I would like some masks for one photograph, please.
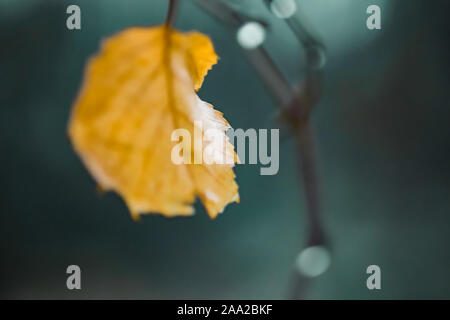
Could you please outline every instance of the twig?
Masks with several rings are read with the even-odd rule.
[[[314,128],[310,122],[306,122],[303,128],[296,133],[297,141],[300,152],[298,153],[301,160],[300,167],[302,175],[302,179],[305,186],[306,198],[307,202],[309,226],[309,233],[307,242],[307,246],[319,245],[323,245],[325,241],[324,237],[324,233],[321,222],[320,216],[321,208],[320,189],[317,164],[316,136]]]
[[[317,103],[319,99],[321,88],[321,67],[323,63],[325,48],[322,42],[318,40],[306,26],[300,17],[300,13],[297,10],[294,14],[285,20],[299,41],[306,53],[306,76],[296,95],[285,114],[289,123],[294,130],[298,147],[299,147],[300,169],[302,178],[305,188],[309,226],[309,233],[307,241],[307,246],[318,245],[324,245],[326,240],[321,221],[320,177],[319,176],[316,141],[316,136],[314,128],[310,121],[310,115],[313,108]],[[269,10],[272,0],[264,0]]]
[[[173,26],[176,15],[178,4],[178,0],[170,0],[168,9],[167,16],[165,21],[165,25],[168,27],[172,27]]]
[[[255,69],[260,77],[264,85],[275,101],[282,107],[286,106],[290,103],[293,96],[294,89],[282,74],[277,66],[265,49],[261,46],[254,49],[244,51],[249,61]],[[252,18],[236,11],[221,1],[219,0],[195,0],[198,6],[203,9],[213,17],[218,19],[227,26],[231,28],[233,32],[236,32],[240,26],[247,22],[253,21],[257,21],[264,25],[265,23],[257,19]]]
[[[292,16],[287,22],[304,48],[307,52],[307,75],[301,86],[297,88],[293,87],[281,72],[262,45],[254,49],[244,51],[247,57],[257,72],[265,86],[280,108],[285,119],[295,134],[299,151],[301,178],[305,188],[307,207],[307,215],[309,223],[309,234],[306,242],[307,246],[316,245],[324,245],[325,237],[320,217],[321,208],[319,178],[317,163],[316,139],[313,126],[309,121],[310,112],[318,100],[320,92],[320,73],[317,62],[317,55],[323,53],[324,47],[304,26],[297,16]],[[234,10],[219,0],[196,0],[197,4],[207,12],[224,23],[235,31],[246,22],[255,20]],[[305,279],[297,274],[295,278],[294,299],[302,295],[306,287]],[[265,2],[269,5],[270,1]]]
[[[324,48],[324,46],[318,38],[306,25],[303,18],[299,15],[301,14],[299,10],[296,10],[292,15],[284,19],[295,35],[304,48],[317,47]],[[274,0],[264,0],[265,3],[269,10],[271,10],[271,4]]]

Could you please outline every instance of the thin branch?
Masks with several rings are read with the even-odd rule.
[[[301,178],[305,187],[307,214],[309,225],[309,232],[306,246],[322,245],[326,242],[321,220],[321,208],[319,178],[317,163],[316,136],[313,126],[310,122],[310,113],[313,107],[317,103],[320,93],[321,82],[320,67],[318,60],[320,54],[324,54],[324,47],[305,27],[297,14],[286,21],[307,53],[307,74],[302,84],[298,88],[293,87],[282,73],[262,45],[254,49],[244,51],[250,62],[257,72],[265,86],[281,109],[285,119],[295,134],[299,151]],[[231,8],[219,0],[195,0],[198,5],[215,18],[217,18],[236,32],[244,23],[257,20],[242,14]],[[302,296],[307,285],[305,278],[295,273],[294,298]],[[270,1],[266,0],[266,4],[270,6]]]
[[[306,242],[307,246],[316,245],[324,245],[326,241],[324,232],[321,221],[321,201],[320,197],[321,191],[318,163],[318,156],[315,130],[310,121],[310,115],[313,108],[318,102],[321,91],[321,69],[325,53],[325,47],[321,41],[316,37],[310,29],[306,27],[305,19],[301,16],[298,9],[294,14],[285,20],[287,24],[293,32],[306,53],[306,76],[299,87],[295,97],[285,113],[288,122],[294,130],[299,151],[301,177],[304,185],[307,205],[307,212],[309,224],[309,234]],[[266,5],[270,11],[271,9],[270,3],[274,0],[265,0]]]
[[[305,186],[306,199],[309,218],[309,232],[307,246],[320,245],[324,244],[325,239],[320,217],[321,209],[320,189],[319,180],[320,182],[317,159],[316,140],[315,130],[309,120],[297,134],[297,143],[300,151],[299,156],[301,160],[300,167],[302,179]]]
[[[265,49],[261,46],[257,47],[257,48],[244,51],[250,63],[254,67],[266,88],[275,101],[282,107],[288,105],[293,97],[294,88],[291,85],[282,74],[277,66]],[[266,26],[266,23],[258,19],[252,18],[238,12],[219,0],[195,0],[196,4],[216,19],[218,19],[235,32],[246,22],[256,21]]]
[[[219,0],[195,0],[198,6],[207,12],[216,19],[218,19],[223,23],[228,26],[232,28],[237,28],[241,26],[246,20],[244,16]]]
[[[168,27],[172,27],[174,23],[178,6],[179,3],[178,0],[169,0],[169,5],[167,15],[165,22],[165,25]]]
[[[301,16],[300,10],[296,10],[293,14],[285,19],[286,22],[304,48],[314,47],[318,47],[325,48],[322,42],[307,25],[305,18]],[[264,0],[265,3],[269,10],[271,10],[271,4],[274,0]]]

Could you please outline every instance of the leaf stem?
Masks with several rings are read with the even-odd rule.
[[[179,3],[178,0],[169,0],[169,5],[167,15],[165,22],[165,25],[168,27],[172,27],[174,23],[178,6]]]

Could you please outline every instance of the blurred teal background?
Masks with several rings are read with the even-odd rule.
[[[240,188],[241,204],[231,204],[215,221],[209,219],[200,203],[196,204],[196,215],[190,218],[164,218],[158,215],[145,216],[139,224],[132,220],[122,200],[115,193],[97,194],[93,181],[72,149],[65,132],[71,105],[79,88],[86,59],[97,51],[102,39],[130,26],[147,26],[164,23],[167,7],[167,0],[0,0],[0,148],[0,298],[122,299],[161,299],[184,298],[223,299],[281,299],[287,296],[295,258],[302,248],[307,233],[303,187],[299,182],[295,144],[286,131],[280,145],[280,172],[274,176],[260,176],[258,165],[240,165],[235,170]],[[324,69],[324,91],[312,118],[317,128],[324,189],[324,222],[333,252],[330,269],[311,282],[305,297],[313,299],[385,299],[450,298],[450,181],[449,36],[449,1],[399,0],[298,0],[299,9],[327,46],[327,63]],[[278,128],[277,109],[228,29],[206,14],[190,0],[181,0],[176,27],[182,30],[198,30],[210,36],[221,59],[209,74],[199,95],[222,111],[234,128]],[[242,12],[261,18],[270,24],[265,46],[293,84],[304,77],[304,53],[290,30],[258,0],[226,1]],[[82,272],[82,291],[69,291],[66,287],[66,267],[71,264],[80,265]],[[382,8],[382,30],[369,31],[366,27],[366,7],[376,3]],[[372,264],[381,266],[382,289],[370,291],[366,288],[366,267]],[[66,29],[66,7],[71,4],[80,5],[82,30]]]

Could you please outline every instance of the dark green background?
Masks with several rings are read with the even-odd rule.
[[[199,202],[194,217],[169,219],[156,215],[145,216],[139,224],[132,221],[122,200],[114,194],[99,195],[91,178],[72,149],[65,133],[71,104],[79,88],[86,59],[98,50],[100,40],[129,26],[161,24],[166,16],[167,0],[122,0],[26,1],[0,0],[0,7],[0,165],[0,298],[189,298],[250,299],[286,297],[295,257],[302,248],[306,234],[303,186],[299,183],[295,145],[283,128],[280,149],[280,172],[274,176],[260,176],[258,165],[240,165],[236,169],[242,203],[230,205],[216,220],[210,220]],[[311,283],[307,297],[317,299],[450,298],[450,145],[448,1],[360,0],[300,0],[300,9],[327,45],[328,57],[324,72],[325,89],[313,117],[318,132],[320,160],[324,181],[324,221],[333,250],[332,264],[329,270]],[[182,0],[176,26],[182,30],[195,29],[210,35],[221,59],[209,74],[199,95],[222,111],[234,128],[278,128],[276,108],[228,29],[204,13],[189,0]],[[288,28],[271,14],[259,0],[229,1],[242,11],[267,20],[271,25],[265,46],[292,82],[302,81],[305,54]],[[366,267],[371,264],[380,265],[382,274],[382,290],[370,292],[366,287]],[[66,266],[76,264],[82,268],[82,291],[66,290]],[[377,3],[382,9],[382,30],[370,31],[366,28],[366,7]],[[66,27],[66,6],[78,3],[82,14],[82,30],[69,31]]]

